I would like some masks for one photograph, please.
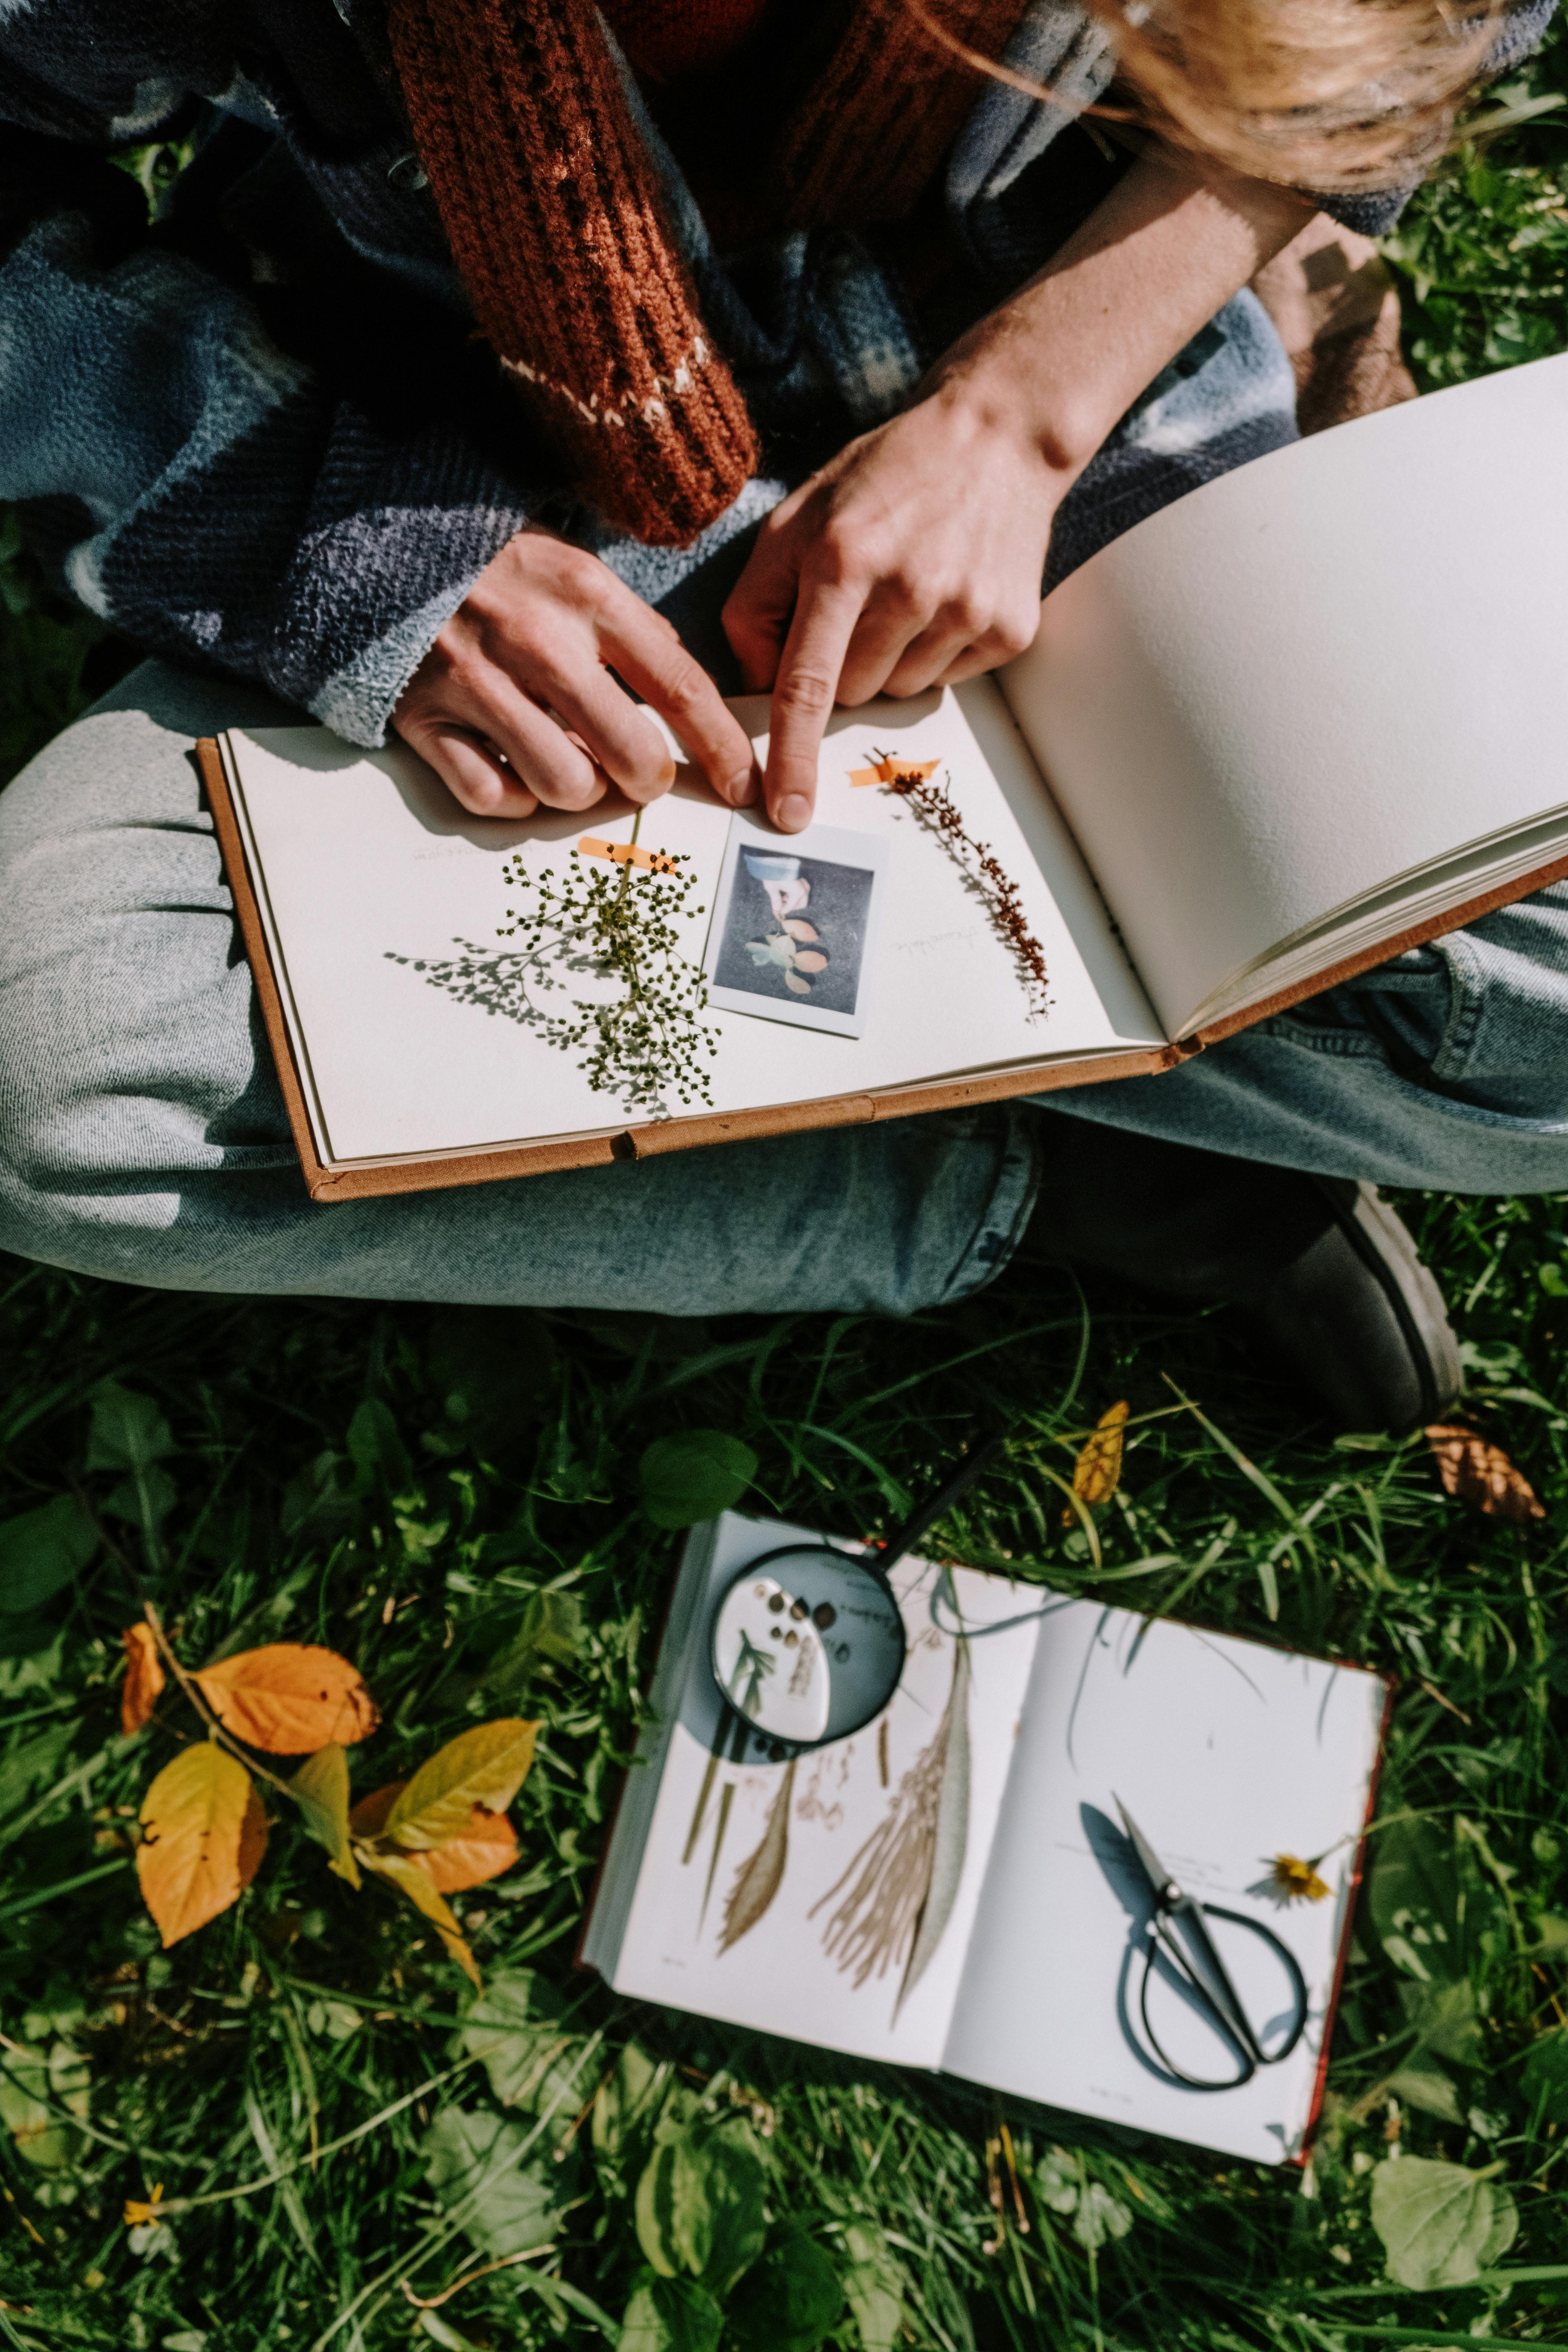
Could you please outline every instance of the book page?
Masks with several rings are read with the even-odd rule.
[[[931,1619],[931,1596],[941,1571],[911,1559],[893,1570],[910,1645],[902,1680],[884,1713],[859,1734],[786,1761],[769,1761],[754,1741],[736,1766],[710,1664],[708,1631],[718,1600],[742,1565],[784,1543],[822,1540],[804,1529],[726,1514],[706,1564],[706,1605],[672,1611],[685,1632],[688,1663],[674,1725],[650,1735],[643,1753],[664,1759],[638,1855],[617,1831],[585,1950],[621,1992],[848,2053],[931,2067],[939,2063],[1012,1755],[1038,1627],[1035,1621],[962,1649]],[[952,1570],[965,1621],[986,1624],[1032,1609],[1033,1590],[975,1570]],[[917,1979],[906,1984],[918,1916],[935,1886],[946,1906],[945,1924]],[[622,1926],[613,1958],[596,1916],[601,1904]],[[626,1905],[623,1874],[636,1867],[636,1889]]]
[[[522,823],[470,818],[406,747],[360,753],[323,730],[277,730],[227,737],[227,766],[321,1158],[337,1162],[435,1154],[519,1140],[618,1131],[627,1121],[703,1111],[702,1100],[591,1083],[587,1044],[566,1034],[619,990],[575,953],[529,974],[501,929],[529,896],[510,886],[501,868],[520,859],[535,890],[547,875],[557,889],[609,851],[629,845],[638,813],[617,799],[573,816],[543,812]],[[695,1057],[720,1112],[777,1105],[1163,1042],[1093,884],[989,680],[950,693],[836,715],[822,756],[818,823],[807,835],[772,837],[783,855],[817,859],[818,879],[844,870],[847,835],[870,843],[879,878],[875,954],[858,973],[854,1016],[792,1024],[766,1004],[738,1011],[733,988],[704,1015],[719,1051]],[[879,750],[933,767],[972,831],[1018,883],[1026,924],[1044,950],[1048,1003],[1038,1003],[968,869],[904,798],[850,780]],[[688,860],[697,885],[677,926],[680,956],[701,966],[732,817],[700,783],[686,782],[641,814],[638,847]],[[836,938],[822,923],[795,971],[795,1003],[834,1003]],[[742,958],[753,919],[760,950],[784,929],[749,862]],[[736,706],[753,732],[767,726],[765,699]]]
[[[1568,762],[1561,716],[1562,640],[1568,594],[1568,355],[1544,360],[1342,425],[1254,461],[1145,520],[1094,557],[1046,601],[1037,643],[1000,675],[1004,691],[1116,917],[1162,1023],[1178,1036],[1237,973],[1340,909],[1479,843],[1553,815],[1568,835]]]
[[[1043,1623],[1014,1760],[942,2063],[952,2072],[1038,2102],[1267,2163],[1297,2154],[1308,2122],[1379,1743],[1386,1688],[1376,1675],[1199,1629],[1077,1601],[1064,1603]],[[1293,2053],[1237,2089],[1194,2091],[1152,2064],[1138,2029],[1149,1890],[1121,1828],[1118,1799],[1185,1892],[1268,1926],[1294,1953],[1309,1991],[1309,2022]],[[1277,1957],[1245,1929],[1211,1922],[1213,1935],[1256,2026],[1264,2032],[1284,2011],[1289,1982]],[[1157,2033],[1182,2072],[1223,2078],[1234,2070],[1228,2051],[1197,2017],[1156,1985]],[[1285,1902],[1270,1885],[1271,1858],[1283,1852],[1314,1861],[1329,1892],[1322,1900]]]

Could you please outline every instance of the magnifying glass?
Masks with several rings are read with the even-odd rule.
[[[716,1684],[729,1708],[763,1738],[789,1752],[814,1748],[857,1732],[881,1712],[900,1683],[908,1649],[904,1623],[888,1573],[991,1465],[1005,1442],[999,1432],[975,1449],[942,1489],[879,1551],[859,1555],[826,1543],[786,1545],[763,1554],[738,1572],[719,1601],[710,1630],[710,1664]]]

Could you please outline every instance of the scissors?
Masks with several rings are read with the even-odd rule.
[[[1300,1967],[1287,1945],[1263,1922],[1229,1909],[1201,1902],[1184,1892],[1134,1822],[1120,1798],[1115,1799],[1125,1832],[1148,1882],[1152,1899],[1139,2006],[1142,2028],[1152,2052],[1169,2074],[1188,2088],[1207,2091],[1227,2090],[1247,2083],[1261,2067],[1280,2063],[1296,2048],[1308,2020],[1308,1993]],[[1292,1990],[1293,2007],[1289,2034],[1278,2047],[1267,2050],[1203,1921],[1205,1916],[1230,1922],[1268,1944],[1282,1965]],[[1150,1981],[1161,1966],[1176,1976],[1185,1992],[1233,2056],[1237,2071],[1220,2079],[1196,2077],[1168,2057],[1155,2033],[1149,2016]]]

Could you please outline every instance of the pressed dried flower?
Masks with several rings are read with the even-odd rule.
[[[935,762],[908,763],[874,751],[874,772],[885,787],[909,801],[921,820],[936,832],[986,903],[993,925],[1015,959],[1037,1018],[1049,1009],[1048,981],[1044,950],[1026,924],[1019,886],[1009,877],[989,845],[970,836],[946,781],[934,778]]]
[[[1319,1875],[1316,1864],[1321,1856],[1308,1862],[1287,1853],[1281,1853],[1273,1857],[1269,1879],[1275,1891],[1286,1901],[1303,1900],[1315,1903],[1325,1899],[1331,1892],[1329,1885]]]
[[[852,1971],[855,1990],[904,1962],[894,2016],[921,1979],[942,1937],[956,1895],[966,1853],[969,1804],[969,1646],[962,1639],[955,1646],[953,1678],[947,1706],[930,1743],[904,1773],[884,1819],[858,1852],[842,1875],[811,1909],[811,1917],[847,1888],[824,1933],[824,1949],[844,1974]]]
[[[552,971],[584,961],[622,982],[621,994],[606,1004],[577,1000],[566,1018],[539,1014],[548,1041],[564,1049],[588,1046],[582,1066],[594,1091],[618,1092],[637,1108],[658,1113],[672,1092],[682,1108],[713,1101],[702,1059],[717,1055],[719,1035],[700,1019],[709,1001],[703,971],[679,955],[681,926],[688,915],[705,911],[689,905],[697,877],[680,870],[689,860],[658,854],[645,868],[617,860],[619,872],[574,874],[559,887],[547,868],[536,878],[519,857],[503,868],[503,878],[518,891],[536,894],[497,935],[521,939],[507,982],[531,1013],[533,991],[542,994],[566,985]]]

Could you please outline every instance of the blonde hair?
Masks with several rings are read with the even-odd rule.
[[[1328,194],[1369,191],[1406,183],[1428,170],[1448,145],[1459,105],[1482,74],[1506,10],[1503,0],[1086,0],[1109,34],[1119,64],[1115,96],[1128,102],[1093,105],[1083,111],[1142,126],[1172,142],[1241,173]],[[905,4],[930,34],[980,69],[1048,101],[1053,91],[954,39],[922,0]]]

